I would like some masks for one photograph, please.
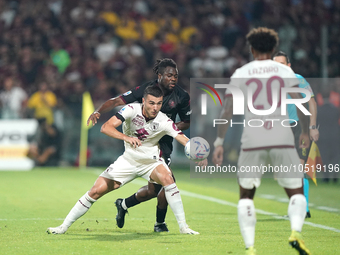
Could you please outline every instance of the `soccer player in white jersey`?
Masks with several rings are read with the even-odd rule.
[[[51,234],[63,234],[74,222],[88,211],[94,202],[95,202],[104,195],[122,186],[138,177],[142,177],[146,179],[150,182],[155,182],[162,185],[164,188],[167,201],[175,215],[180,229],[180,233],[185,234],[200,234],[190,229],[186,223],[185,215],[180,193],[169,169],[160,155],[160,150],[158,142],[164,135],[169,135],[173,137],[184,146],[189,139],[177,128],[173,121],[160,111],[162,105],[163,93],[161,89],[157,86],[150,86],[145,89],[142,104],[138,103],[128,104],[102,126],[101,132],[111,137],[124,141],[125,149],[124,153],[99,176],[91,189],[82,196],[71,210],[62,224],[55,228],[48,228],[47,232]],[[123,122],[123,133],[116,130]]]
[[[271,160],[271,166],[293,166],[298,167],[300,162],[297,152],[294,146],[294,138],[288,121],[285,128],[280,122],[288,117],[281,115],[281,101],[276,102],[277,108],[272,114],[265,116],[253,114],[254,110],[266,110],[271,109],[275,95],[277,99],[281,87],[289,87],[298,86],[299,82],[290,68],[271,60],[271,56],[278,43],[278,35],[274,30],[262,27],[251,30],[246,37],[255,60],[236,70],[232,76],[230,85],[234,85],[241,89],[246,99],[244,107],[245,111],[245,125],[241,141],[241,150],[238,162],[238,180],[240,188],[240,199],[238,205],[238,220],[246,248],[246,254],[256,254],[254,246],[256,217],[253,199],[256,191],[261,182],[262,172],[252,172],[246,173],[240,171],[255,166],[268,165],[267,160]],[[298,171],[294,174],[281,172],[276,174],[278,183],[284,188],[289,198],[288,212],[292,232],[288,242],[301,254],[310,254],[303,241],[300,233],[305,219],[306,200],[303,194],[303,172]],[[223,159],[223,140],[229,125],[218,125],[217,138],[214,144],[213,162],[221,166]],[[226,119],[230,122],[233,110],[233,99],[227,90],[223,109],[220,118]],[[299,109],[298,113],[301,124],[302,132],[300,138],[305,140],[305,144],[300,143],[301,147],[309,147],[307,118]],[[248,96],[254,108],[251,112],[247,105],[247,93],[249,86],[254,92]],[[293,99],[302,98],[300,93],[289,93]],[[259,118],[264,124],[259,127],[251,127],[259,124]],[[252,125],[248,125],[252,119],[258,121],[253,121]],[[269,119],[277,119],[277,121],[265,121]]]

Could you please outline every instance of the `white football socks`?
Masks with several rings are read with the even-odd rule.
[[[255,231],[256,219],[255,208],[253,200],[249,199],[240,199],[238,205],[237,210],[238,208],[238,220],[240,228],[241,233],[243,237],[246,248],[248,248],[252,246],[254,246],[255,238]]]
[[[173,183],[169,185],[164,187],[166,199],[175,216],[178,223],[180,229],[187,226],[185,218],[185,215],[183,206],[180,193],[178,188],[177,187],[176,183]]]
[[[124,210],[127,210],[128,209],[125,202],[125,199],[123,199],[121,205]]]
[[[62,225],[64,227],[69,228],[76,220],[82,216],[89,210],[93,203],[97,201],[89,196],[87,191],[87,193],[81,197],[66,217]]]
[[[296,194],[291,197],[289,202],[288,211],[288,215],[290,220],[291,226],[291,230],[295,230],[296,231],[301,232],[304,221],[306,214],[306,204],[307,204],[305,196],[301,194]]]

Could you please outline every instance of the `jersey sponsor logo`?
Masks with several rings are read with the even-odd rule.
[[[143,126],[144,124],[144,118],[142,116],[138,115],[136,117],[132,119],[132,123],[133,123],[137,126]]]
[[[136,135],[138,139],[142,141],[146,139],[149,134],[144,128],[143,128],[136,130],[135,136]]]
[[[132,91],[128,91],[124,93],[123,96],[126,96],[132,93]]]
[[[153,122],[151,126],[152,131],[156,131],[159,127],[159,123],[157,122]]]

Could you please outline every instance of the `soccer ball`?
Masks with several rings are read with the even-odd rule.
[[[184,149],[185,154],[188,159],[195,161],[201,161],[205,159],[209,156],[210,150],[210,146],[209,144],[204,138],[200,137],[193,137],[195,138],[191,138],[187,143]]]

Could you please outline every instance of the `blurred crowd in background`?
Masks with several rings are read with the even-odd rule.
[[[285,1],[273,0],[145,0],[71,0],[0,0],[0,103],[2,120],[28,117],[45,118],[47,123],[56,126],[63,134],[64,161],[69,164],[74,164],[77,155],[69,156],[72,151],[77,151],[79,135],[73,138],[79,132],[78,125],[81,115],[82,92],[90,91],[95,107],[115,96],[156,77],[152,70],[156,59],[167,57],[174,59],[177,63],[179,72],[179,85],[190,91],[190,78],[209,77],[230,77],[234,70],[250,61],[249,49],[245,41],[245,36],[252,27],[265,26],[276,29],[280,37],[279,49],[285,51],[290,57],[293,70],[307,78],[323,77],[321,62],[322,53],[321,40],[322,25],[327,27],[327,77],[334,78],[340,76],[340,0],[290,0]],[[339,110],[340,84],[335,82],[331,84],[312,87],[320,105],[329,101]],[[96,150],[105,153],[106,149],[97,146]],[[107,163],[99,160],[92,164]],[[106,143],[105,139],[101,139],[101,143]]]

